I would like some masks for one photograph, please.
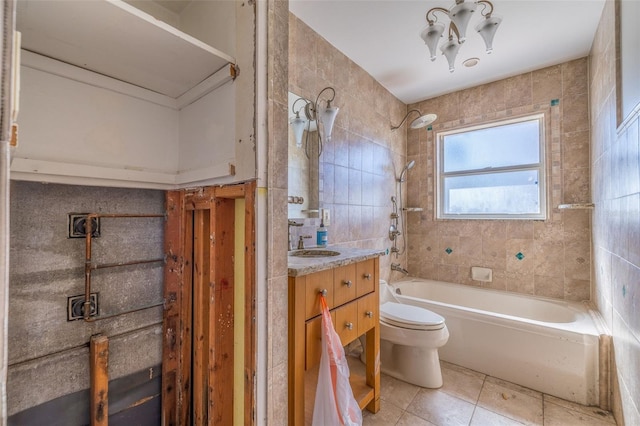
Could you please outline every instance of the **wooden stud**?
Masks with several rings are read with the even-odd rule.
[[[211,227],[214,231],[211,241],[211,273],[212,279],[213,305],[210,320],[213,325],[211,332],[210,362],[209,379],[211,396],[209,402],[210,411],[212,418],[210,424],[221,425],[228,425],[233,424],[233,390],[234,368],[234,277],[235,219],[235,200],[227,198],[217,198],[211,217]]]
[[[210,301],[210,282],[211,278],[210,271],[210,224],[211,210],[197,210],[194,214],[194,228],[193,237],[194,245],[193,304],[193,316],[194,320],[193,329],[193,392],[192,396],[193,400],[194,420],[197,425],[207,424],[209,417],[208,402],[210,398],[208,391],[210,384],[208,373],[210,343],[214,340],[210,339],[211,320]]]
[[[255,391],[256,363],[256,277],[255,244],[255,196],[256,186],[255,181],[245,184],[245,266],[245,303],[244,372],[244,413],[244,425],[256,425]]]
[[[192,424],[193,414],[190,403],[192,396],[192,357],[193,343],[192,339],[193,323],[193,244],[194,212],[186,212],[183,224],[184,240],[183,244],[184,250],[184,267],[183,271],[181,317],[180,319],[181,327],[181,336],[180,340],[181,350],[181,364],[180,379],[181,391],[180,400],[182,404],[179,417],[180,421],[179,425],[188,425]]]
[[[90,417],[90,422],[91,426],[108,426],[108,383],[109,377],[108,372],[109,342],[107,337],[99,334],[91,337],[90,342],[90,357],[91,361],[90,368],[90,408],[91,412]]]
[[[233,424],[233,348],[234,224],[235,198],[245,198],[245,325],[245,353],[244,357],[245,379],[244,389],[245,407],[244,424],[255,425],[255,379],[256,363],[255,300],[256,296],[255,281],[255,181],[243,184],[167,192],[167,221],[165,229],[165,250],[166,256],[163,361],[163,425],[212,424]]]
[[[214,194],[215,198],[235,199],[240,198],[245,198],[246,194],[245,187],[244,185],[234,185],[230,186],[216,187]]]
[[[184,191],[167,191],[165,198],[165,209],[167,217],[165,224],[165,252],[164,285],[163,341],[162,384],[162,423],[166,426],[176,426],[180,424],[179,417],[181,408],[178,403],[181,399],[179,395],[181,382],[179,375],[180,362],[182,361],[181,344],[182,329],[181,324],[181,314],[184,244],[183,234],[184,196]]]

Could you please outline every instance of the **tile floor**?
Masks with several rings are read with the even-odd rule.
[[[365,410],[363,418],[363,426],[383,425],[388,426],[455,426],[459,425],[484,426],[538,425],[545,426],[611,426],[616,424],[611,413],[603,411],[596,407],[586,407],[526,388],[449,363],[441,362],[444,386],[439,389],[426,389],[404,382],[383,374],[381,378],[381,410],[375,415]]]

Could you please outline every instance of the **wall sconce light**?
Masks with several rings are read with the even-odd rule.
[[[289,120],[295,137],[297,147],[302,147],[302,137],[305,129],[310,132],[313,122],[320,124],[323,129],[324,137],[330,141],[333,127],[339,108],[331,105],[335,98],[335,90],[331,87],[326,87],[320,91],[315,102],[303,98],[299,98],[292,104],[292,112],[296,115]],[[331,97],[325,100],[321,97],[325,91],[331,91]],[[319,156],[322,151],[322,137],[319,130]],[[296,110],[296,105],[300,101],[304,101],[304,106]],[[300,112],[304,112],[304,117],[300,117]],[[306,138],[308,141],[308,132]]]
[[[442,12],[450,19],[448,37],[447,41],[441,45],[440,49],[448,61],[450,73],[455,70],[455,59],[462,43],[466,41],[466,30],[469,22],[478,5],[484,6],[480,14],[485,18],[475,26],[475,30],[482,36],[486,47],[486,53],[490,54],[493,50],[492,46],[493,38],[503,18],[492,16],[494,6],[489,0],[468,1],[456,0],[454,5],[448,10],[440,7],[435,7],[429,10],[426,15],[428,26],[419,34],[429,48],[431,61],[435,61],[437,45],[445,29],[445,25],[439,23],[435,12]]]
[[[428,126],[434,122],[437,118],[437,114],[427,114],[423,115],[419,110],[415,109],[408,112],[407,113],[402,120],[397,126],[391,126],[391,130],[394,131],[402,126],[412,112],[417,112],[419,116],[411,122],[410,127],[413,129],[417,129]]]
[[[289,120],[290,124],[294,133],[296,145],[299,149],[302,145],[302,138],[305,128],[309,122],[306,117],[300,117],[300,113],[306,106],[309,102],[303,98],[299,98],[292,104],[292,112],[296,115]],[[299,100],[305,102],[305,106],[296,111],[295,107]]]

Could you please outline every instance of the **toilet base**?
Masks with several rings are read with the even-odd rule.
[[[403,381],[426,388],[442,388],[443,382],[438,353],[437,349],[433,349],[421,347],[406,346],[392,343],[388,341],[381,339],[380,344],[380,351],[381,369],[382,373],[389,375]]]

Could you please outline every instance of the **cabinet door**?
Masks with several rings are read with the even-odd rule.
[[[339,267],[334,270],[334,306],[340,306],[356,298],[356,264],[351,264],[345,266]]]
[[[321,344],[322,322],[322,317],[320,316],[309,320],[305,324],[305,371],[314,367],[319,364],[321,355]],[[331,314],[333,325],[336,321],[336,316],[333,310]]]
[[[375,263],[373,258],[369,260],[360,262],[356,264],[356,287],[357,297],[361,296],[374,291],[376,287],[377,283],[376,282],[377,274],[375,270]]]
[[[335,309],[336,317],[335,328],[340,338],[343,345],[346,345],[358,337],[358,327],[357,300]]]
[[[324,271],[318,272],[311,274],[306,277],[305,288],[306,310],[305,308],[305,319],[311,318],[320,314],[320,303],[318,295],[321,291],[326,290],[326,299],[330,310],[334,305],[333,274],[333,270],[329,269]]]
[[[375,326],[379,319],[379,300],[375,292],[358,299],[358,336],[364,333]]]

